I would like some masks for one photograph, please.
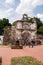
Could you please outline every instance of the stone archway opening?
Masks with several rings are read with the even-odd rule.
[[[30,35],[29,31],[23,31],[22,34],[22,38],[24,42],[24,45],[28,45]]]

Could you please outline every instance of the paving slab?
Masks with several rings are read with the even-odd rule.
[[[25,56],[31,56],[35,58],[38,58],[36,59],[43,62],[43,45],[39,45],[41,46],[34,46],[34,48],[29,48],[29,46],[24,46],[23,49],[11,49],[10,47],[6,46],[1,46],[0,49],[0,56],[2,56],[2,65],[10,65],[11,61],[11,58],[14,57],[18,57],[22,56],[20,57]]]

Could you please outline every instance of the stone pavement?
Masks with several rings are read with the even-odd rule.
[[[7,46],[3,46],[1,47],[0,45],[0,56],[2,56],[2,65],[10,65],[11,61],[12,56],[13,57],[26,56],[31,56],[37,58],[38,60],[43,62],[43,45],[39,45],[41,46],[34,46],[34,48],[30,48],[27,46],[22,49],[11,49],[11,48]]]

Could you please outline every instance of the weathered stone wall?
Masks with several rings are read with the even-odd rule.
[[[15,44],[16,40],[16,30],[15,26],[12,26],[11,29],[11,35],[10,36],[11,44]]]
[[[11,27],[8,27],[8,26],[4,28],[4,33],[3,44],[6,45],[10,43],[10,39],[11,33]]]

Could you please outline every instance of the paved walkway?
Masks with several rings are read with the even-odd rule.
[[[13,57],[26,56],[32,56],[43,62],[43,45],[39,46],[35,46],[34,48],[30,48],[27,46],[22,49],[12,49],[6,46],[7,47],[3,46],[5,47],[0,47],[0,56],[2,56],[2,63],[3,61],[2,65],[10,65],[11,61],[12,56]]]

